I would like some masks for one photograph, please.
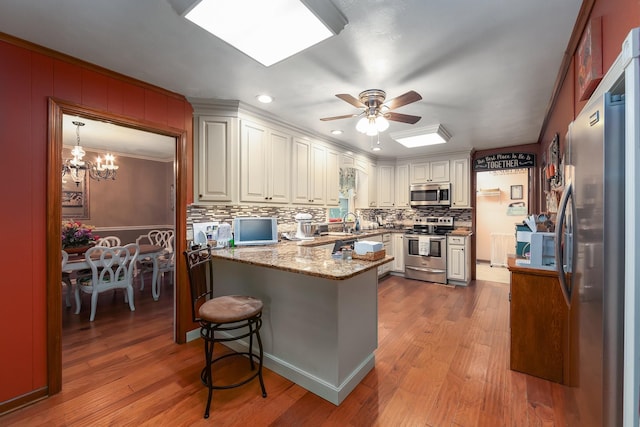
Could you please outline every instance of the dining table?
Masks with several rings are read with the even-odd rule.
[[[150,244],[139,244],[140,249],[137,260],[150,259],[153,265],[152,278],[152,295],[155,302],[159,299],[158,278],[158,257],[164,254],[165,248],[162,246]],[[91,268],[84,254],[69,254],[68,260],[62,270],[65,272],[75,272],[85,270]]]

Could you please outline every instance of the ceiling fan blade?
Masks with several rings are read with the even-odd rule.
[[[366,105],[361,102],[360,100],[349,94],[336,94],[335,96],[352,105],[358,108],[366,108]]]
[[[418,101],[422,99],[421,95],[414,91],[410,91],[403,94],[384,103],[383,106],[385,106],[390,110],[395,109],[408,104]]]
[[[404,114],[392,112],[388,112],[383,115],[386,119],[394,121],[406,123],[413,124],[417,123],[421,118],[422,117],[418,116]]]
[[[355,117],[359,115],[360,114],[347,114],[349,115],[336,116],[323,118],[319,119],[322,121],[328,121],[342,119]]]

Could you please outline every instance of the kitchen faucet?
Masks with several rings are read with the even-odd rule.
[[[346,219],[350,214],[354,216],[356,219],[357,221],[357,217],[355,213],[351,212],[347,212],[343,217],[342,219],[343,227],[343,232],[347,232],[348,231],[346,225]]]

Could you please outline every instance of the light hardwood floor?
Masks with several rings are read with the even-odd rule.
[[[326,401],[268,370],[264,373],[268,396],[263,400],[257,380],[237,389],[214,393],[210,420],[202,419],[207,392],[198,377],[204,361],[200,339],[182,346],[172,342],[172,294],[165,285],[159,302],[153,302],[147,289],[141,294],[136,292],[136,312],[130,312],[120,293],[115,297],[109,293],[101,295],[95,322],[88,322],[88,299],[85,295],[83,314],[77,316],[65,310],[63,349],[63,388],[61,393],[0,418],[0,425],[37,426],[137,425],[299,426],[564,426],[566,405],[563,386],[509,370],[509,285],[485,281],[472,282],[472,286],[452,288],[390,276],[379,283],[379,341],[375,367],[339,407]],[[236,363],[231,361],[223,375],[234,374]]]

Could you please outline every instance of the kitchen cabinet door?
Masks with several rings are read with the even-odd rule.
[[[466,276],[465,265],[465,253],[464,246],[458,245],[451,245],[448,249],[448,258],[447,273],[448,279],[464,281]]]
[[[464,285],[468,284],[470,280],[470,250],[469,237],[461,236],[447,236],[447,278],[449,283]]]
[[[571,364],[570,319],[569,309],[565,303],[555,271],[516,266],[514,258],[510,257],[508,263],[511,274],[510,289],[510,369],[567,385],[571,385]]]
[[[451,208],[466,208],[470,207],[470,181],[469,158],[464,158],[462,159],[455,159],[451,160],[451,166],[453,178],[452,181],[452,193]]]
[[[409,208],[409,165],[407,164],[405,165],[396,165],[395,200],[395,206],[401,208]]]
[[[242,120],[240,146],[241,154],[241,200],[249,202],[268,202],[287,203],[289,199],[289,156],[290,136],[259,124]]]
[[[378,187],[377,179],[378,175],[377,170],[377,165],[370,162],[368,172],[368,191],[369,199],[368,197],[369,207],[377,207],[378,205],[377,191]]]
[[[390,165],[378,165],[377,171],[378,179],[377,178],[378,186],[378,195],[377,199],[379,207],[393,207],[395,203],[394,178],[395,173],[394,166]]]
[[[404,246],[405,242],[404,239],[404,235],[399,233],[393,233],[392,236],[392,242],[394,260],[392,263],[392,271],[402,273],[404,273]]]
[[[326,147],[298,138],[294,138],[293,145],[293,170],[292,175],[293,193],[292,202],[302,204],[324,204],[325,200],[326,160]]]
[[[450,181],[449,162],[447,159],[442,161],[436,161],[430,162],[429,168],[430,176],[430,182],[438,183],[442,182],[445,183]]]
[[[449,160],[444,160],[438,161],[416,163],[412,163],[410,169],[410,183],[413,184],[434,183],[438,183],[442,182],[445,183],[450,181],[449,164]]]
[[[326,202],[327,206],[337,206],[339,203],[339,170],[340,154],[336,151],[331,149],[327,149],[326,156]]]
[[[237,119],[227,117],[205,116],[196,116],[195,122],[196,158],[196,170],[195,174],[197,185],[195,200],[199,202],[209,202],[232,201],[234,196],[232,190],[233,186],[234,174],[231,160],[233,151],[232,141],[237,133]]]

